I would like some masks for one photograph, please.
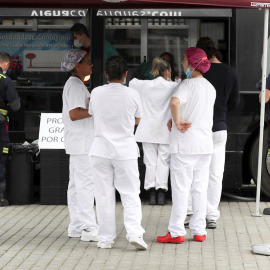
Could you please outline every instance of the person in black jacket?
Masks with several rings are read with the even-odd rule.
[[[270,101],[269,103],[270,97],[270,73],[269,73],[266,79],[265,99],[265,122],[267,123],[268,133],[267,141],[268,147],[268,153],[267,157],[269,160],[270,154]],[[261,80],[256,84],[256,88],[259,90],[261,90],[262,85],[262,81]],[[261,104],[261,92],[259,95],[259,101]]]
[[[4,52],[0,52],[0,206],[7,206],[9,205],[8,201],[4,198],[5,186],[6,186],[4,174],[5,174],[5,165],[9,149],[9,140],[8,131],[9,119],[7,115],[7,111],[9,107],[15,111],[19,110],[20,106],[20,99],[12,81],[6,74],[10,64],[11,59],[9,54]]]
[[[216,90],[216,99],[214,107],[213,128],[212,127],[214,150],[210,164],[208,189],[207,200],[207,210],[206,219],[207,223],[206,225],[208,229],[215,229],[217,220],[220,216],[220,212],[218,208],[221,196],[223,175],[225,162],[225,156],[227,136],[227,126],[226,122],[227,112],[232,110],[238,106],[240,101],[239,86],[239,81],[237,73],[235,69],[221,62],[221,54],[214,46],[214,42],[209,42],[209,37],[207,42],[197,42],[197,46],[205,51],[211,64],[209,71],[204,74],[204,77],[213,85]],[[188,224],[192,211],[191,201],[189,201],[188,217],[186,218],[185,225]]]

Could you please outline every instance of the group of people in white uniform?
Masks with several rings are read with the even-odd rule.
[[[157,237],[157,241],[163,243],[181,243],[185,241],[185,232],[184,222],[187,214],[189,194],[192,200],[192,208],[193,214],[189,225],[193,239],[199,242],[206,240],[206,217],[209,168],[213,151],[212,131],[213,121],[213,111],[216,94],[215,88],[201,75],[208,71],[211,65],[203,49],[192,47],[186,50],[182,63],[187,79],[178,84],[170,80],[171,68],[169,63],[158,57],[153,60],[152,73],[154,80],[131,80],[128,87],[123,85],[128,73],[127,62],[120,56],[113,56],[106,61],[104,73],[109,83],[95,88],[90,94],[83,82],[84,76],[91,75],[93,66],[89,55],[84,50],[72,49],[66,54],[61,65],[63,71],[70,71],[72,75],[65,84],[63,94],[63,120],[65,131],[65,143],[66,153],[70,155],[70,178],[68,190],[68,206],[70,214],[70,223],[68,229],[68,237],[81,237],[81,241],[97,241],[98,248],[112,248],[116,236],[115,217],[115,189],[119,192],[124,209],[124,223],[127,233],[127,240],[139,250],[147,250],[147,245],[143,239],[144,230],[141,225],[142,213],[140,197],[140,183],[137,159],[140,154],[136,141],[142,143],[146,170],[144,188],[149,191],[150,204],[165,204],[165,193],[168,189],[168,174],[171,173],[172,208],[167,235]],[[96,200],[97,224],[94,209],[94,199]],[[138,126],[134,136],[134,125]]]

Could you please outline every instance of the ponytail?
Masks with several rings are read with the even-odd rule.
[[[152,68],[151,72],[150,72],[153,77],[156,78],[160,76],[163,76],[165,71],[170,69],[171,68],[169,63],[165,61],[160,57],[155,57],[152,63]]]

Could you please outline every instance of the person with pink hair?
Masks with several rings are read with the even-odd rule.
[[[170,145],[171,159],[171,165],[170,170],[171,176],[172,198],[172,208],[167,235],[157,237],[157,241],[161,243],[181,243],[185,241],[186,229],[185,231],[184,223],[187,211],[189,193],[191,192],[192,199],[193,215],[190,221],[191,234],[196,242],[203,242],[206,238],[206,223],[207,191],[209,167],[213,150],[212,132],[213,118],[213,111],[216,94],[215,88],[204,78],[202,74],[208,71],[211,65],[204,51],[199,48],[191,47],[186,50],[182,63],[187,79],[180,83],[172,97],[170,105],[173,120],[172,125],[168,123],[169,129],[171,129]],[[192,123],[190,128],[186,130],[182,128],[181,123],[182,120]]]

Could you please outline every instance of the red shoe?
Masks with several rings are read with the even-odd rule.
[[[172,237],[171,236],[170,232],[168,232],[166,236],[158,236],[157,238],[157,242],[162,243],[181,243],[185,242],[185,238],[184,236]]]
[[[197,242],[201,242],[205,241],[206,237],[206,235],[194,235],[194,240]]]

